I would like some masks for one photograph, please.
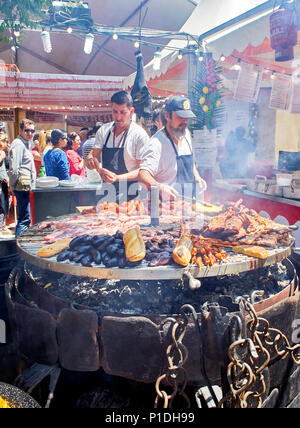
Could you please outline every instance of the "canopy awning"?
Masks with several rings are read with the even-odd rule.
[[[123,88],[123,80],[121,77],[68,75],[29,73],[24,73],[16,71],[6,71],[4,70],[0,72],[0,107],[5,109],[10,108],[36,109],[40,111],[46,111],[53,110],[57,112],[100,112],[109,110],[110,106],[110,99],[113,93]]]

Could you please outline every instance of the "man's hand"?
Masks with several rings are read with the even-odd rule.
[[[118,181],[118,175],[104,168],[100,168],[98,171],[102,179],[106,182],[112,184]]]
[[[88,157],[85,161],[86,166],[89,170],[93,170],[98,168],[97,167],[99,166],[99,163],[97,159],[93,157]]]
[[[207,190],[207,184],[205,180],[200,177],[199,178],[197,181],[198,186],[199,185],[201,192],[203,192]]]
[[[163,199],[177,198],[179,195],[179,193],[172,187],[166,184],[160,184],[159,187],[159,189]]]

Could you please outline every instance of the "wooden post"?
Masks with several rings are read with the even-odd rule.
[[[15,116],[16,118],[14,126],[14,138],[16,138],[17,137],[19,133],[19,129],[20,123],[22,120],[26,118],[26,113],[25,111],[18,108],[16,108],[15,111]]]

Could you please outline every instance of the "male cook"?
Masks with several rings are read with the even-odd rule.
[[[137,185],[140,163],[144,151],[150,138],[144,129],[132,121],[132,117],[134,113],[133,101],[131,95],[125,91],[119,91],[112,96],[111,101],[113,122],[101,126],[96,135],[95,144],[93,149],[86,159],[88,169],[96,169],[104,181],[108,183],[114,184],[117,194],[117,199],[121,189],[120,182],[124,182],[128,184],[122,187],[128,188],[124,200],[129,200],[136,196],[129,191],[129,187],[134,183]]]
[[[189,99],[183,96],[173,96],[168,99],[165,105],[163,113],[164,117],[165,127],[156,133],[150,140],[145,151],[140,165],[139,180],[142,183],[149,189],[153,186],[157,186],[165,198],[179,196],[178,189],[181,193],[190,183],[190,194],[194,196],[197,182],[205,190],[207,186],[205,181],[201,178],[197,170],[194,160],[191,135],[187,127],[189,119],[196,117],[191,109]]]

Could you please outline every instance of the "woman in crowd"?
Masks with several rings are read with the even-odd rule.
[[[59,129],[56,129],[51,132],[51,140],[53,147],[52,149],[48,150],[44,157],[44,162],[47,176],[52,176],[56,177],[60,180],[70,180],[70,165],[66,154],[64,150],[67,144],[67,136],[65,132]]]
[[[38,130],[34,135],[33,139],[34,147],[32,148],[32,152],[34,160],[35,167],[37,177],[39,174],[40,168],[42,164],[41,157],[40,146],[39,148],[40,143],[39,140],[40,136],[40,132]]]
[[[79,136],[76,132],[72,132],[68,137],[68,141],[65,150],[68,160],[70,164],[70,176],[74,175],[72,174],[78,175],[82,177],[86,176],[85,172],[84,161],[80,156],[77,151],[80,146],[81,140]]]

